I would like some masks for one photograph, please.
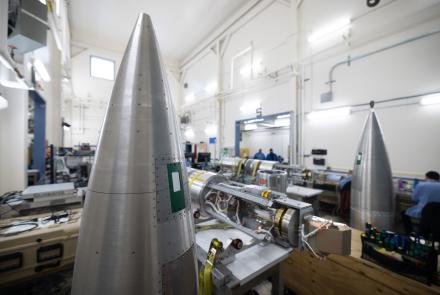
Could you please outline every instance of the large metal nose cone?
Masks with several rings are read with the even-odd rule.
[[[154,172],[155,163],[156,159],[167,158],[180,159],[181,153],[179,134],[170,96],[166,83],[166,76],[162,68],[160,55],[150,17],[145,14],[140,14],[132,34],[119,69],[101,133],[98,151],[94,168],[89,185],[90,190],[103,193],[143,193],[155,191],[155,184],[157,176]]]
[[[72,294],[160,294],[197,294],[197,274],[194,250],[194,228],[192,222],[186,172],[180,142],[180,136],[153,27],[149,15],[140,14],[132,33],[118,72],[103,124],[87,193],[82,219],[76,255],[72,290]]]
[[[370,222],[379,228],[388,229],[392,229],[394,218],[394,200],[391,168],[381,128],[375,112],[372,110],[368,116],[364,128],[359,146],[357,150],[354,164],[351,197],[351,226],[362,230],[366,222]]]

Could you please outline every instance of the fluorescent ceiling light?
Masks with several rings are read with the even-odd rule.
[[[286,114],[282,115],[279,115],[276,117],[277,119],[290,118],[290,114]]]
[[[257,122],[261,122],[264,121],[264,118],[254,118],[256,119],[252,119],[244,121],[244,124],[249,124]]]
[[[260,126],[262,126],[266,127],[271,128],[275,127],[275,125],[267,123],[260,123]]]
[[[44,82],[50,82],[51,80],[50,76],[46,68],[42,62],[40,60],[36,59],[35,59],[33,63],[35,68],[37,72]]]
[[[194,101],[195,97],[194,93],[190,92],[192,93],[188,93],[185,97],[185,101],[187,102],[191,102]]]
[[[4,97],[0,95],[0,110],[2,109],[6,109],[8,106],[8,102]]]
[[[312,33],[307,39],[309,43],[317,43],[323,40],[326,40],[333,37],[342,35],[346,32],[349,27],[350,23],[350,19],[348,18],[343,18],[345,19],[340,19],[332,23],[330,23],[320,29],[317,30],[313,32]]]
[[[440,104],[440,94],[430,94],[432,95],[428,95],[421,99],[420,102],[421,105],[429,105]]]
[[[290,119],[288,118],[284,118],[282,119],[276,119],[274,122],[274,126],[277,127],[285,127],[290,126]]]
[[[45,5],[47,5],[46,0],[39,0],[39,2]]]
[[[258,128],[257,124],[253,123],[249,124],[245,124],[244,129],[245,131],[249,131],[254,130]]]
[[[16,81],[4,80],[0,80],[0,84],[4,86],[4,87],[22,89],[27,90],[31,89],[29,87],[23,79],[16,78],[18,79]]]
[[[189,128],[185,130],[184,134],[186,138],[186,139],[190,139],[194,138],[195,134],[194,130],[191,128]]]
[[[55,0],[55,7],[57,16],[60,16],[60,11],[61,5],[60,0]]]
[[[63,128],[65,131],[69,131],[71,128],[71,124],[68,123],[63,121],[62,124]]]
[[[9,62],[0,54],[0,60],[1,64],[3,64],[7,69],[12,70],[13,70],[13,69]]]
[[[208,84],[207,84],[205,88],[204,89],[206,93],[211,94],[215,93],[217,89],[217,84],[216,82],[212,82]]]
[[[252,69],[251,65],[246,65],[242,67],[239,72],[240,72],[240,75],[244,78],[249,78],[251,75]]]
[[[214,124],[209,124],[209,126],[208,124],[204,130],[205,134],[210,137],[213,137],[217,135],[217,126]]]
[[[352,112],[351,111],[350,107],[340,107],[342,108],[328,109],[330,110],[315,111],[308,114],[308,118],[313,120],[318,119],[324,119],[349,116],[348,115]]]

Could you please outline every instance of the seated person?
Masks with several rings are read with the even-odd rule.
[[[278,159],[277,155],[274,153],[272,148],[270,148],[269,152],[266,157],[266,160],[271,161],[277,161]]]
[[[263,160],[265,160],[265,156],[263,152],[262,154],[262,150],[261,147],[255,155],[254,154],[254,159]]]
[[[412,199],[416,204],[416,205],[402,212],[402,218],[404,225],[406,234],[410,234],[413,230],[412,227],[411,218],[420,219],[421,217],[421,213],[426,204],[433,202],[440,203],[440,176],[438,172],[432,171],[428,171],[425,176],[425,181],[418,184],[415,188],[412,195]]]

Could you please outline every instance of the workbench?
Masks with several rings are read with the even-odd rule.
[[[350,294],[362,295],[383,294],[404,294],[408,295],[427,294],[440,294],[440,287],[433,285],[429,286],[393,272],[373,263],[360,258],[361,254],[361,241],[360,239],[361,231],[353,229],[352,236],[352,247],[350,256],[328,255],[324,260],[320,260],[306,251],[302,252],[294,251],[281,265],[283,281],[285,286],[299,295]]]
[[[280,265],[289,255],[291,248],[284,248],[273,243],[267,243],[265,244],[256,244],[245,250],[235,255],[235,259],[231,263],[224,265],[216,265],[213,277],[215,294],[243,294],[250,290],[264,281],[270,278],[272,283],[272,294],[279,295],[283,293],[283,286],[280,274]],[[234,228],[228,229],[213,229],[196,232],[197,256],[199,263],[199,268],[205,262],[211,241],[215,238],[225,244],[228,239],[241,239],[245,245],[251,242],[252,237]],[[198,224],[210,224],[219,223],[215,219]]]

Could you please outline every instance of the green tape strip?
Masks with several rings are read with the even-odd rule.
[[[182,176],[182,166],[180,162],[175,163],[171,163],[167,164],[168,179],[171,205],[172,214],[173,213],[183,210],[185,207],[185,197]]]

